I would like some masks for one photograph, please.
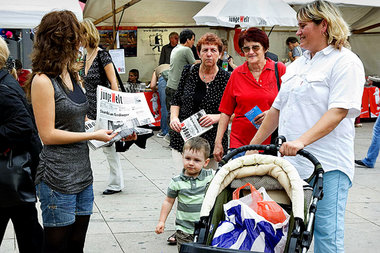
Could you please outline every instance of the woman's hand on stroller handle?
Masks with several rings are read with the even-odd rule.
[[[298,140],[293,140],[295,141],[285,142],[281,144],[279,151],[282,155],[283,156],[293,156],[297,155],[297,152],[303,149],[305,146],[302,142]]]

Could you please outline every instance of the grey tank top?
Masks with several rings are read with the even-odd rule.
[[[44,145],[40,155],[40,162],[37,168],[36,181],[36,185],[42,181],[55,191],[66,194],[75,194],[80,192],[90,185],[93,181],[91,166],[89,158],[89,149],[86,141],[76,143],[59,145]],[[77,103],[71,100],[66,93],[61,83],[59,78],[50,78],[54,88],[55,108],[55,128],[58,129],[73,132],[85,132],[85,116],[88,110],[88,102],[86,99],[84,103]],[[85,95],[82,89],[76,89],[83,97]]]

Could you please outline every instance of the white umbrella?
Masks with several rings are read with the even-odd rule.
[[[196,14],[193,18],[198,25],[218,26],[234,28],[237,24],[242,27],[252,27],[256,26],[263,27],[269,27],[277,25],[282,26],[297,26],[296,13],[289,5],[281,0],[211,0],[207,5]]]

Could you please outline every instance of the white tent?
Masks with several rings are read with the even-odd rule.
[[[194,26],[195,22],[191,17],[206,5],[206,3],[201,1],[184,1],[162,0],[142,0],[125,9],[122,17],[121,24],[123,26],[154,27],[177,27]],[[92,19],[94,21],[104,16],[112,11],[111,0],[87,0],[83,15],[84,17]],[[99,26],[113,26],[113,19],[111,17],[96,25]],[[130,2],[130,0],[116,0],[116,9]],[[122,12],[116,13],[116,23],[119,23]]]
[[[0,28],[19,29],[35,28],[40,22],[43,16],[47,13],[54,10],[69,10],[73,12],[79,20],[82,20],[83,15],[78,0],[31,0],[1,0],[0,7]]]
[[[143,46],[147,44],[147,38],[142,35],[154,30],[164,31],[163,36],[165,44],[168,42],[167,36],[169,32],[174,31],[180,32],[184,27],[190,27],[196,34],[196,39],[208,30],[217,33],[220,37],[225,38],[229,37],[229,48],[231,54],[238,64],[245,60],[233,52],[233,38],[234,32],[223,29],[218,29],[206,28],[203,26],[199,29],[192,17],[202,9],[210,0],[142,0],[124,11],[120,26],[138,26],[138,53],[137,57],[126,58],[126,62],[127,70],[133,67],[140,69],[140,75],[146,80],[150,79],[151,72],[158,62],[159,53],[152,54],[152,49]],[[350,39],[353,51],[359,55],[365,66],[367,75],[380,74],[380,50],[378,49],[379,33],[373,33],[380,31],[380,27],[376,28],[376,24],[380,24],[380,0],[331,0],[339,5],[345,19],[349,24],[353,30],[359,30],[370,26],[375,25],[372,29],[360,34],[353,34]],[[270,37],[270,50],[279,55],[279,59],[287,57],[285,41],[288,36],[295,36],[296,28],[283,29],[275,28]],[[111,0],[87,0],[86,6],[84,12],[84,17],[88,17],[95,21],[111,11]],[[312,0],[284,0],[296,10],[303,4]],[[112,17],[103,21],[97,25],[105,26],[103,25],[112,26]],[[129,0],[116,0],[116,7],[119,7],[131,1]],[[118,24],[121,13],[116,14],[116,21]],[[261,0],[251,0],[254,1],[263,1]]]

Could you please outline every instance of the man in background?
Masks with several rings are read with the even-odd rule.
[[[171,32],[169,35],[169,44],[165,45],[162,47],[159,61],[159,65],[164,64],[170,64],[170,56],[173,49],[177,46],[179,37],[177,32]]]
[[[288,56],[289,58],[292,62],[299,57],[302,56],[304,50],[300,47],[299,43],[297,38],[293,37],[288,37],[286,41],[286,45],[287,45],[290,51],[288,52]]]

